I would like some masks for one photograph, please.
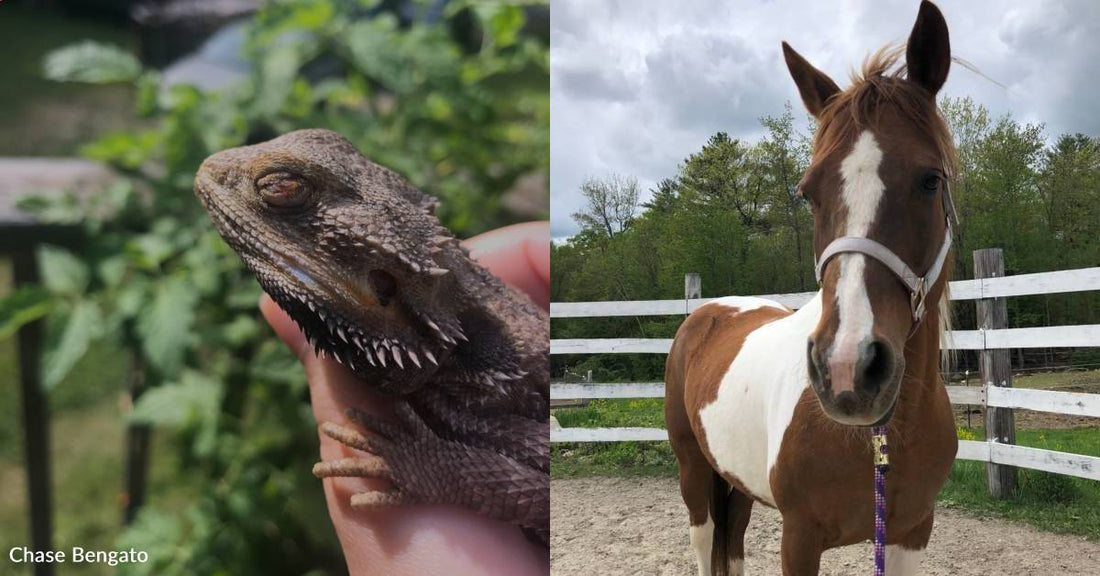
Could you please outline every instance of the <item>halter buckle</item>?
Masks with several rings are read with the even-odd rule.
[[[887,442],[887,438],[884,427],[876,427],[872,433],[872,443],[874,454],[874,462],[875,466],[889,466],[889,451]]]

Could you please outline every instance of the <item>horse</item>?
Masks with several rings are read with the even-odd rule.
[[[689,539],[698,559],[698,574],[744,574],[744,537],[754,502],[778,509],[783,519],[781,554],[783,575],[818,575],[822,551],[870,539],[874,531],[873,460],[869,426],[885,426],[890,448],[886,524],[886,573],[891,576],[915,574],[933,528],[935,498],[947,477],[958,447],[953,413],[939,374],[941,340],[950,317],[946,309],[953,215],[949,187],[955,172],[955,149],[949,129],[936,107],[936,95],[946,80],[951,62],[947,23],[937,7],[924,0],[906,45],[883,48],[868,57],[845,91],[784,42],[784,59],[806,108],[817,121],[810,164],[796,192],[807,200],[813,215],[816,270],[821,290],[797,312],[765,298],[723,297],[700,306],[680,325],[666,362],[666,425],[678,465],[680,490],[689,514]]]

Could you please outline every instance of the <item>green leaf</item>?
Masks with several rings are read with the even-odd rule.
[[[56,196],[49,196],[31,195],[20,198],[16,201],[16,205],[19,210],[34,216],[36,220],[42,223],[61,224],[74,224],[80,222],[84,217],[85,213],[75,194],[70,191]]]
[[[87,265],[73,254],[67,250],[51,246],[42,246],[39,251],[38,258],[43,284],[51,291],[55,293],[76,296],[82,294],[88,286],[89,278],[89,270]]]
[[[168,574],[182,574],[184,560],[181,556],[179,548],[185,532],[180,515],[176,512],[161,512],[154,508],[147,506],[141,510],[135,522],[129,525],[119,537],[118,542],[119,549],[132,549],[144,551],[149,555],[149,561],[124,564],[118,565],[119,573],[128,576],[162,576]]]
[[[137,316],[140,312],[148,297],[150,282],[145,276],[137,276],[122,286],[115,296],[114,306],[117,313],[127,319]]]
[[[145,117],[150,116],[159,110],[159,102],[161,79],[160,73],[155,72],[148,72],[143,74],[137,79],[136,86],[136,107],[138,115]]]
[[[127,245],[128,251],[136,264],[141,268],[147,270],[157,269],[163,263],[174,254],[174,248],[167,237],[154,233],[147,233],[133,238]]]
[[[280,342],[272,340],[267,340],[261,344],[254,359],[250,364],[250,372],[252,376],[263,381],[280,383],[293,386],[305,387],[306,381],[303,367],[290,350]]]
[[[152,301],[146,306],[138,317],[137,330],[142,340],[143,352],[150,363],[164,374],[174,374],[179,370],[183,363],[185,353],[190,341],[191,328],[194,321],[195,311],[198,295],[191,287],[185,277],[171,277],[164,280],[156,286]]]
[[[45,369],[43,379],[44,385],[48,388],[55,386],[69,373],[72,368],[87,352],[90,342],[103,334],[103,315],[97,303],[87,300],[79,300],[63,322],[64,326],[60,335],[47,350],[44,356]]]
[[[137,58],[120,47],[91,41],[84,41],[49,52],[44,62],[44,73],[47,78],[56,81],[84,82],[96,84],[133,81],[141,74],[142,68]]]
[[[95,141],[82,147],[79,151],[83,156],[115,165],[130,170],[136,169],[146,162],[156,150],[162,139],[161,134],[153,130],[143,132],[119,132],[106,134]]]
[[[276,47],[269,51],[263,61],[261,72],[261,83],[256,104],[257,110],[261,115],[271,116],[276,114],[283,106],[291,92],[301,62],[302,50],[293,44],[285,44]]]
[[[245,344],[260,334],[261,329],[260,325],[253,316],[238,315],[233,321],[225,325],[222,329],[222,335],[225,340],[230,346],[237,347]]]
[[[26,286],[19,289],[0,300],[0,341],[13,335],[24,325],[39,319],[48,314],[53,307],[54,303],[53,297],[45,290],[36,286]]]
[[[475,10],[482,13],[482,17],[488,16],[489,29],[495,44],[499,47],[505,47],[513,45],[517,40],[520,31],[524,25],[526,20],[522,7],[511,5],[479,5]]]
[[[194,371],[185,371],[179,382],[167,384],[146,391],[138,400],[129,416],[129,422],[177,428],[201,425],[217,418],[221,402],[223,388],[218,382]]]
[[[128,261],[124,254],[114,254],[98,263],[97,268],[98,276],[105,286],[112,288],[119,286],[122,282],[128,269]]]

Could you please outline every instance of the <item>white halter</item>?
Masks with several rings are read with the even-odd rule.
[[[815,275],[819,285],[822,281],[824,269],[832,258],[842,253],[860,253],[875,259],[891,271],[909,291],[913,323],[912,334],[921,323],[926,313],[925,303],[928,291],[937,282],[941,275],[952,245],[952,221],[956,221],[956,214],[949,188],[945,185],[942,194],[946,224],[944,238],[935,260],[923,276],[918,275],[893,251],[880,243],[865,237],[847,236],[836,238],[826,246],[815,265]]]

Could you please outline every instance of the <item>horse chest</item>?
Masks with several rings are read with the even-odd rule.
[[[819,295],[798,312],[758,327],[746,336],[743,344],[716,385],[717,389],[712,401],[704,403],[693,416],[693,426],[715,468],[737,485],[758,499],[774,506],[775,502],[770,481],[770,472],[776,461],[784,435],[791,421],[800,398],[809,385],[804,342],[819,320],[821,306]]]

